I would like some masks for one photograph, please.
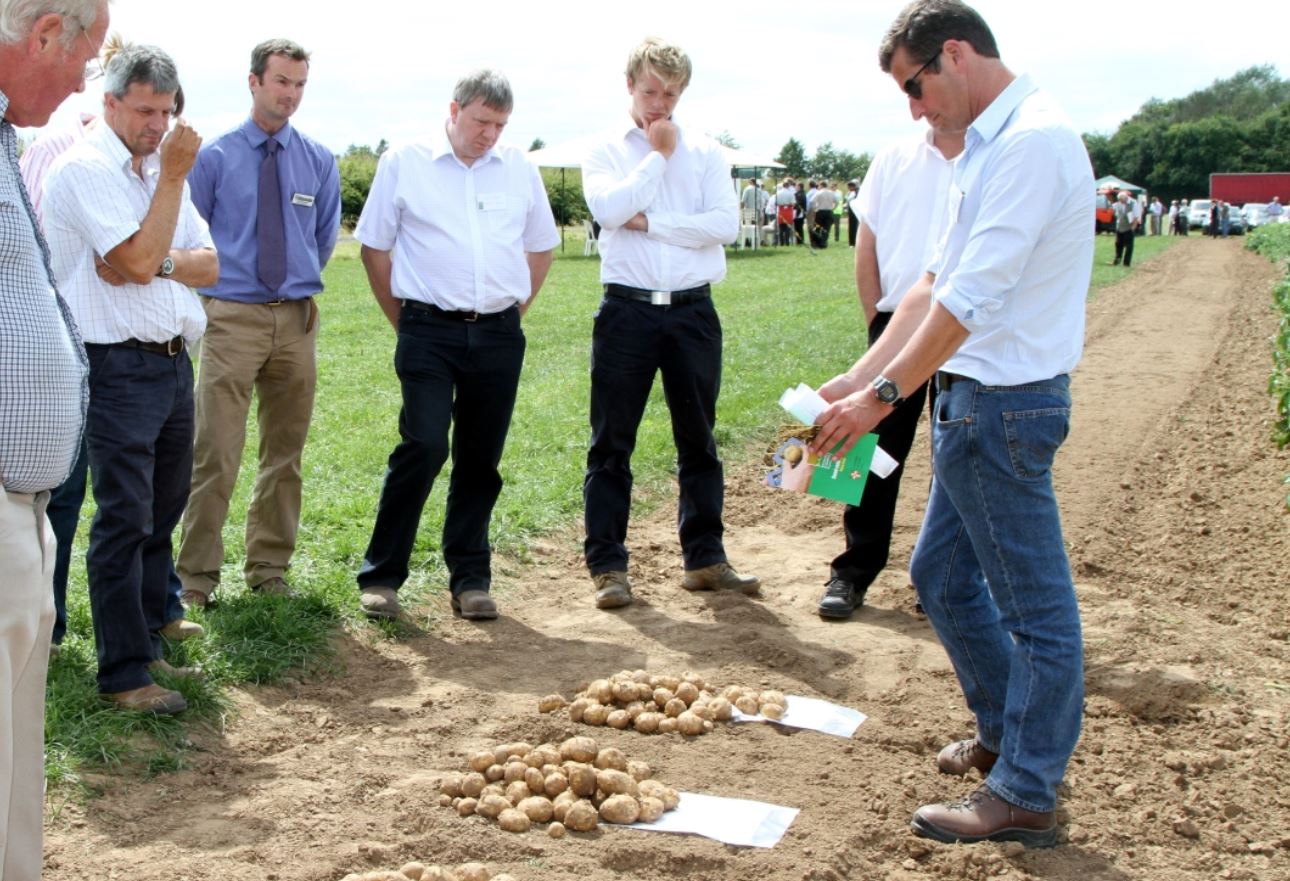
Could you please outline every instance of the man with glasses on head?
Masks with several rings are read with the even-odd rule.
[[[214,284],[219,263],[207,229],[188,196],[186,180],[201,140],[182,120],[169,133],[179,84],[173,60],[154,46],[128,46],[116,54],[106,68],[103,122],[82,142],[57,159],[46,182],[45,218],[54,272],[81,327],[90,361],[92,392],[89,403],[86,439],[97,512],[91,526],[87,568],[98,655],[100,690],[115,707],[154,713],[176,713],[187,707],[183,696],[152,681],[154,672],[179,673],[160,657],[172,558],[170,537],[186,503],[191,476],[193,424],[192,367],[187,350],[201,337],[206,320],[191,286]]]
[[[976,737],[948,745],[936,759],[941,772],[960,775],[977,768],[986,781],[965,799],[921,807],[912,818],[915,833],[944,842],[1017,841],[1032,847],[1056,843],[1056,791],[1079,736],[1083,694],[1081,625],[1051,478],[1051,463],[1070,426],[1069,373],[1080,360],[1093,246],[1094,192],[1091,166],[1080,136],[1051,98],[1003,65],[992,34],[980,14],[957,0],[917,0],[902,11],[881,44],[879,63],[905,91],[914,116],[944,127],[967,129],[951,185],[948,230],[928,271],[902,301],[882,338],[852,369],[820,388],[831,405],[821,416],[816,448],[849,447],[899,405],[904,396],[934,375],[938,391],[933,422],[934,480],[910,571],[921,602],[949,656],[976,722]]]
[[[4,569],[0,584],[0,803],[0,878],[21,881],[40,878],[42,863],[43,754],[46,677],[54,612],[51,584],[55,547],[45,508],[50,492],[70,473],[83,427],[88,371],[79,334],[48,267],[48,251],[18,171],[16,127],[42,126],[70,93],[82,90],[86,62],[97,55],[110,21],[107,0],[0,0],[0,206],[0,363],[0,556]]]
[[[206,607],[219,580],[224,557],[222,533],[242,457],[249,406],[254,391],[260,432],[259,470],[246,518],[244,575],[252,591],[263,594],[291,595],[284,576],[294,552],[301,511],[301,461],[315,399],[318,310],[313,297],[324,289],[321,274],[334,248],[340,223],[340,186],[336,160],[328,149],[294,128],[290,121],[302,100],[310,68],[309,53],[293,41],[272,38],[252,49],[248,83],[252,98],[251,116],[236,128],[202,147],[189,179],[194,205],[208,222],[222,262],[218,283],[201,291],[207,319],[196,392],[196,434],[191,497],[185,511],[177,564],[187,604]]]

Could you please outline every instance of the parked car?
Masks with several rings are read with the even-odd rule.
[[[1246,203],[1241,210],[1241,215],[1246,227],[1250,229],[1256,228],[1267,221],[1266,209],[1267,203]]]
[[[1190,202],[1188,215],[1189,225],[1193,231],[1203,231],[1208,229],[1212,204],[1211,200],[1205,199],[1195,199]]]
[[[1228,231],[1228,235],[1244,235],[1247,227],[1240,209],[1233,206],[1229,208]]]

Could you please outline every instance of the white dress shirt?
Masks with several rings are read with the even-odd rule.
[[[688,136],[682,128],[674,151],[668,160],[650,147],[647,134],[630,119],[607,134],[604,141],[591,149],[583,164],[583,188],[590,211],[603,228],[599,240],[602,284],[615,283],[648,290],[680,291],[723,280],[726,273],[724,246],[737,238],[740,225],[739,205],[726,162],[716,141]],[[648,232],[627,229],[623,226],[639,212],[647,216]]]
[[[46,128],[23,152],[19,161],[23,181],[28,191],[37,220],[43,225],[43,202],[44,180],[56,158],[72,146],[85,139],[88,132],[87,126],[97,118],[87,114],[79,114],[70,125]]]
[[[525,254],[551,251],[560,241],[539,171],[518,148],[498,144],[468,166],[455,155],[445,131],[431,141],[407,144],[388,151],[383,155],[354,236],[362,244],[381,251],[393,250],[392,289],[396,297],[435,305],[443,309],[495,313],[527,301],[531,294],[531,278]]]
[[[1079,134],[1054,101],[1023,75],[1012,82],[975,120],[966,133],[964,152],[956,163],[949,203],[950,225],[936,265],[934,296],[971,334],[942,368],[977,380],[987,385],[1017,385],[1071,372],[1082,355],[1085,320],[1085,305],[1092,267],[1095,190],[1090,162]]]
[[[945,232],[948,210],[947,198],[952,177],[953,161],[947,159],[935,145],[930,128],[924,135],[895,144],[881,151],[874,159],[851,205],[852,212],[875,234],[881,295],[876,307],[878,311],[893,312],[908,291],[925,273]]]
[[[128,283],[116,287],[99,278],[95,270],[95,255],[104,256],[137,232],[150,207],[160,172],[160,155],[155,152],[142,160],[141,176],[132,170],[130,152],[108,124],[103,123],[55,161],[45,181],[44,219],[55,277],[79,325],[85,343],[108,344],[134,339],[147,342],[165,342],[181,334],[190,346],[195,345],[205,330],[206,316],[194,291],[179,282],[158,277],[143,285]],[[171,248],[177,249],[214,248],[207,226],[194,208],[186,182]]]

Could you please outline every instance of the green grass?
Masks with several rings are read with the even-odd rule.
[[[326,272],[319,343],[319,383],[315,412],[304,460],[304,516],[290,579],[303,595],[297,599],[252,597],[243,589],[241,571],[245,511],[254,477],[255,423],[250,421],[246,454],[224,532],[226,555],[218,606],[191,616],[208,629],[205,639],[167,647],[167,657],[175,664],[201,664],[206,678],[180,684],[192,708],[178,719],[140,717],[105,708],[96,694],[92,629],[86,596],[83,554],[93,503],[87,500],[73,560],[69,630],[62,653],[51,665],[46,733],[48,778],[56,785],[75,785],[81,767],[126,765],[149,774],[181,767],[192,726],[218,726],[228,711],[228,687],[273,682],[285,676],[329,674],[335,667],[330,641],[339,628],[365,628],[383,639],[432,622],[413,616],[409,623],[368,625],[358,612],[354,577],[368,540],[388,455],[396,442],[400,396],[392,365],[395,336],[369,294],[355,244],[340,246]],[[776,402],[782,390],[799,382],[817,385],[848,367],[864,349],[865,334],[853,285],[852,250],[835,243],[813,255],[801,246],[729,253],[728,279],[714,293],[724,326],[724,371],[716,437],[730,466],[758,457],[783,415]],[[506,484],[492,522],[496,573],[501,583],[518,575],[532,537],[579,525],[588,427],[589,341],[600,293],[598,258],[583,258],[581,231],[571,231],[539,299],[524,321],[529,349],[502,469]],[[636,516],[661,503],[671,504],[675,455],[662,390],[656,382],[633,459]],[[410,606],[446,588],[446,574],[438,551],[447,482],[444,472],[426,506],[412,560],[412,576],[402,595]],[[1141,239],[1136,256],[1141,261],[1169,243],[1167,239]],[[1106,263],[1111,238],[1098,237],[1097,262]],[[1126,270],[1114,268],[1099,283],[1122,278]]]
[[[1093,291],[1120,280],[1131,272],[1132,268],[1108,265],[1114,258],[1115,235],[1097,235],[1095,239],[1095,246],[1092,278],[1090,286]],[[1167,236],[1138,236],[1135,242],[1133,260],[1136,268],[1179,241],[1179,237]]]

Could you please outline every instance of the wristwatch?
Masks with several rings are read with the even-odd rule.
[[[163,278],[169,278],[175,270],[175,264],[173,258],[167,255],[161,263],[157,275]]]
[[[904,400],[897,385],[886,377],[879,375],[873,380],[872,385],[876,398],[881,402],[893,406],[899,406]]]

